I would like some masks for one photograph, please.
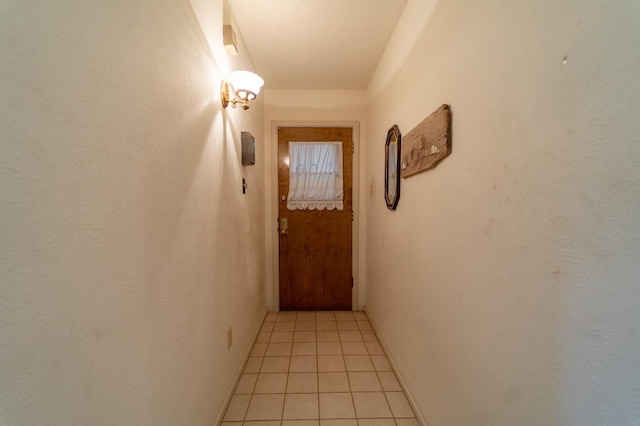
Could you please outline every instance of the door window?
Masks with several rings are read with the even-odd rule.
[[[342,147],[342,142],[289,142],[289,162],[290,168],[289,191],[287,205],[288,210],[343,210],[344,192],[343,188]]]

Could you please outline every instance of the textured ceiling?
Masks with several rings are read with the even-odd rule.
[[[230,0],[229,3],[238,26],[236,30],[241,34],[258,72],[264,77],[266,89],[315,90],[365,90],[381,56],[408,0]]]

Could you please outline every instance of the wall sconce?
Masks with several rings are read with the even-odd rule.
[[[258,75],[248,71],[240,70],[238,71],[234,71],[230,74],[228,82],[223,80],[221,84],[221,100],[223,108],[226,108],[230,103],[234,109],[238,102],[245,111],[249,108],[248,102],[256,98],[260,90],[264,83],[264,80]],[[237,97],[230,98],[229,84],[231,86]]]

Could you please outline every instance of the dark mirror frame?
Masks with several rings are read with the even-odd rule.
[[[401,134],[398,125],[393,125],[388,131],[385,146],[385,201],[388,209],[395,210],[398,204],[400,196],[400,176],[401,154]],[[395,166],[395,182],[390,182],[389,170]],[[397,142],[395,145],[395,154],[389,151],[394,148],[389,146],[394,138]],[[392,189],[395,189],[395,195],[393,195]],[[389,163],[393,160],[394,164]]]

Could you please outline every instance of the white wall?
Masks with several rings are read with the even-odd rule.
[[[593,0],[518,2],[499,0],[486,2],[440,1],[430,23],[401,70],[367,109],[367,183],[377,190],[367,203],[367,310],[429,426],[497,425],[637,425],[640,420],[640,263],[640,149],[638,143],[640,108],[640,5],[635,1],[606,2]],[[388,128],[396,122],[405,134],[443,103],[451,104],[453,115],[453,154],[435,169],[403,181],[398,211],[387,211],[383,198],[384,139]]]
[[[222,1],[111,1],[2,2],[0,13],[0,199],[0,425],[214,424],[264,313],[264,192],[262,157],[251,169],[240,166],[239,131],[249,130],[260,140],[263,136],[263,106],[258,99],[248,112],[221,110],[218,92],[221,75],[240,62],[251,67],[249,59],[232,61],[221,57]],[[234,345],[227,352],[226,333],[233,326]],[[241,177],[248,178],[248,194],[241,193]]]
[[[279,308],[278,244],[277,223],[278,213],[276,200],[277,196],[277,126],[340,126],[353,128],[353,140],[355,145],[353,171],[354,180],[353,184],[353,208],[356,216],[353,225],[353,272],[354,276],[353,309],[363,310],[366,292],[365,260],[366,256],[364,231],[366,226],[364,211],[361,207],[364,191],[363,180],[359,178],[364,174],[363,164],[366,148],[366,137],[363,127],[365,112],[366,97],[364,91],[265,90],[265,114],[264,125],[265,139],[263,148],[266,156],[265,180],[268,184],[265,203],[266,213],[266,247],[267,255],[271,260],[267,265],[267,307],[273,311]]]

